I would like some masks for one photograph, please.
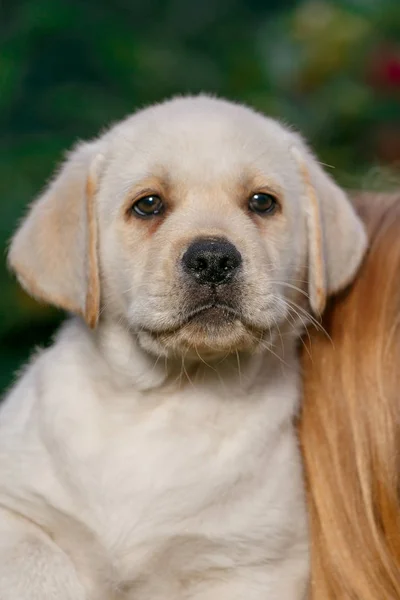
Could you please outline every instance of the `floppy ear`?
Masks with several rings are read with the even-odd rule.
[[[19,281],[28,292],[39,299],[83,316],[90,327],[95,327],[99,315],[100,293],[97,250],[97,229],[95,203],[95,194],[102,157],[99,153],[99,142],[78,146],[68,157],[58,174],[45,191],[31,206],[27,215],[11,241],[8,258],[10,267],[16,272]]]
[[[325,307],[327,296],[344,288],[353,278],[360,264],[367,246],[367,237],[362,223],[344,192],[324,171],[311,153],[302,142],[300,148],[295,146],[291,149],[297,163],[303,186],[307,225],[308,247],[308,283],[311,308],[315,314],[320,315]]]

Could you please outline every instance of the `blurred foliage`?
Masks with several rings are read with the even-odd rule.
[[[295,2],[280,0],[113,0],[1,0],[0,5],[0,185],[1,199],[0,242],[4,248],[27,203],[38,193],[67,148],[79,138],[90,138],[107,125],[143,105],[177,93],[209,91],[248,103],[295,126],[307,136],[325,164],[335,166],[335,175],[341,183],[350,186],[374,187],[382,183],[377,174],[382,166],[395,176],[400,160],[400,0],[306,0]],[[26,359],[33,344],[45,342],[61,318],[58,313],[33,301],[22,292],[6,270],[3,259],[0,272],[0,389],[9,384],[12,372]]]

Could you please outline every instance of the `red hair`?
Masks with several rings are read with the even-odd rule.
[[[400,596],[400,195],[364,194],[355,199],[355,205],[367,228],[370,242],[369,250],[356,280],[348,291],[333,300],[326,313],[324,325],[331,338],[317,332],[312,332],[307,351],[303,353],[305,395],[300,426],[300,435],[305,467],[310,518],[312,574],[311,579],[311,600],[398,600]]]

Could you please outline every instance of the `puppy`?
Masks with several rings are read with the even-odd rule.
[[[179,98],[136,113],[92,142],[78,145],[41,197],[34,203],[12,241],[8,259],[25,289],[36,297],[75,314],[60,330],[52,347],[36,355],[1,407],[0,435],[0,600],[302,600],[306,595],[308,571],[307,526],[300,459],[292,421],[299,404],[300,389],[296,345],[304,326],[323,309],[326,295],[344,287],[354,275],[366,246],[364,230],[345,195],[320,167],[298,135],[247,108],[209,97]]]

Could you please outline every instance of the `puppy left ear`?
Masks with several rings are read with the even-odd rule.
[[[91,328],[96,326],[99,314],[100,292],[97,245],[97,224],[95,198],[100,165],[103,157],[99,152],[99,141],[81,145],[70,154],[58,174],[45,191],[33,204],[11,242],[8,257],[10,267],[16,272],[19,282],[33,296],[67,310],[81,315]]]
[[[297,163],[303,187],[306,213],[308,244],[308,285],[311,308],[316,315],[321,315],[325,307],[328,295],[335,293],[346,287],[354,277],[364,255],[367,245],[367,237],[362,223],[344,192],[325,172],[300,138],[297,146],[292,146],[291,151]]]

